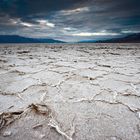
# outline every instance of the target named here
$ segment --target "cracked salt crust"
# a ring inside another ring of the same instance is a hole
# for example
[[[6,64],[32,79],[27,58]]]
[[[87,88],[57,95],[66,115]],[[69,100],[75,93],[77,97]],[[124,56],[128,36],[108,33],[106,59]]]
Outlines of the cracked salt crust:
[[[35,140],[41,139],[44,140],[56,140],[60,139],[63,140],[67,139],[74,140],[104,140],[102,139],[109,140],[136,140],[140,139],[140,71],[140,44],[54,44],[20,44],[16,45],[12,44],[8,45],[0,45],[0,140],[22,139]]]

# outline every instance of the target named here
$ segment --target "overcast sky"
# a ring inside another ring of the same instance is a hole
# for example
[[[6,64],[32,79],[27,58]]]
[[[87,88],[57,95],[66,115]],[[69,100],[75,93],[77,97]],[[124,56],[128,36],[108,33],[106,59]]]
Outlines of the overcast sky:
[[[28,37],[51,38],[66,41],[92,40],[103,39],[122,36],[123,35],[127,35],[132,33],[136,33],[140,32],[140,0],[0,0],[0,34],[14,34]]]

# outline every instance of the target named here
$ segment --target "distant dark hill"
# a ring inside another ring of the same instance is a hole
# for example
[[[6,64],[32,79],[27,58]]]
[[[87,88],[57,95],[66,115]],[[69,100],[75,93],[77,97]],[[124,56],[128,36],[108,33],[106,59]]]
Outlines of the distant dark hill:
[[[140,33],[136,33],[138,34],[133,34],[123,37],[119,38],[115,38],[106,40],[97,40],[99,41],[91,40],[84,40],[77,43],[140,43]]]
[[[93,40],[84,40],[82,41],[77,42],[79,43],[95,43],[97,41]]]
[[[117,38],[105,40],[100,40],[95,42],[98,43],[140,43],[140,33],[136,33],[138,34],[132,34],[121,38]]]
[[[33,38],[29,38],[16,35],[0,35],[0,43],[65,43],[62,41],[51,39],[47,39]]]

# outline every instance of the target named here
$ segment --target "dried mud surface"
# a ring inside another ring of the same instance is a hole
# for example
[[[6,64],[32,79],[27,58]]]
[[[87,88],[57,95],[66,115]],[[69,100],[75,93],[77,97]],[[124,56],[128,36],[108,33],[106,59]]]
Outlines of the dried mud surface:
[[[140,44],[21,44],[14,45],[10,44],[0,45],[0,140],[63,140],[140,140]]]

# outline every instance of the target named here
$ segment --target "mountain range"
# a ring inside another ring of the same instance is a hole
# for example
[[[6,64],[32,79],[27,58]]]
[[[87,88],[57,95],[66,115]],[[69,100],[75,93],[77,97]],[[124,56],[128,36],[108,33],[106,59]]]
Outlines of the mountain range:
[[[43,38],[29,38],[16,35],[0,35],[0,43],[65,43],[63,41],[51,39],[45,38],[41,39]]]
[[[46,38],[32,38],[24,37],[16,35],[0,35],[0,43],[67,43],[59,40],[58,40]],[[133,34],[123,37],[118,38],[114,38],[106,40],[84,40],[76,43],[140,43],[140,33],[136,33],[138,34]]]
[[[88,40],[78,42],[80,43],[140,43],[140,33],[135,33],[137,34],[132,34],[124,37],[116,38],[109,39],[105,40],[96,40],[98,41],[94,40]]]

